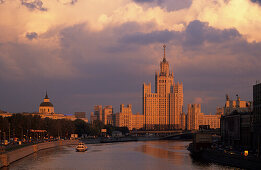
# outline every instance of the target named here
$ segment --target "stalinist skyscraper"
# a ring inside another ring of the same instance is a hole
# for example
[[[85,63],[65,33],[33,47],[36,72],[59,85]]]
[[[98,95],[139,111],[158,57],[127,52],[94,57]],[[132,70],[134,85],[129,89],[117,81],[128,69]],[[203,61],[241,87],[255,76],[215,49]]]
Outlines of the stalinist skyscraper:
[[[160,63],[160,72],[156,72],[155,77],[155,93],[152,93],[151,88],[151,83],[147,84],[143,83],[143,111],[145,119],[145,130],[163,130],[180,129],[181,124],[181,120],[180,118],[182,113],[183,103],[183,83],[175,83],[174,78],[173,72],[170,73],[169,68],[169,64],[166,58],[165,51],[166,45],[163,45],[164,51],[163,59]]]

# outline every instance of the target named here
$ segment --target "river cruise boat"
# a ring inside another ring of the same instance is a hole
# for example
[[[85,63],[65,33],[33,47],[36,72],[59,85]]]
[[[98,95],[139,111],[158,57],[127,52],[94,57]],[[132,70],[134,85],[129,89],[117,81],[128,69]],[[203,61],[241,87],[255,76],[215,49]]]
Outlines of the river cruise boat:
[[[85,143],[79,143],[76,148],[76,151],[79,152],[83,152],[87,151],[88,147],[83,144]]]

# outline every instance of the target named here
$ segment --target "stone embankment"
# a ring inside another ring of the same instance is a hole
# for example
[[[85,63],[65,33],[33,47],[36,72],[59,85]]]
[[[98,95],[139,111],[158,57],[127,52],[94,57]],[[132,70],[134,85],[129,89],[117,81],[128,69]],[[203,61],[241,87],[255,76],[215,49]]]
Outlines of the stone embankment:
[[[8,152],[0,155],[0,168],[3,167],[8,166],[13,162],[23,158],[38,151],[45,149],[61,146],[70,145],[74,145],[78,144],[78,140],[59,140],[61,141],[46,142],[37,144],[24,147],[23,148]]]

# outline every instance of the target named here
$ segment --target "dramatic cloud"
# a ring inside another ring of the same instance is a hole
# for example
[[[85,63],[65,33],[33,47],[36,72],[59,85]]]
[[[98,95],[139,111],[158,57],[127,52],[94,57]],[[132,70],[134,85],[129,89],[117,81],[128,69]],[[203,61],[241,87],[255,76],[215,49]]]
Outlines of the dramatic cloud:
[[[186,29],[184,37],[185,37],[185,40],[183,44],[195,46],[201,45],[205,42],[214,43],[223,43],[231,40],[232,39],[239,39],[242,37],[241,36],[237,30],[233,29],[228,29],[220,30],[209,26],[208,23],[204,23],[197,20],[190,22]]]
[[[166,30],[162,31],[155,31],[148,33],[137,32],[133,34],[128,34],[121,39],[120,42],[127,43],[141,44],[162,43],[166,43],[170,41],[177,43],[181,43],[179,44],[184,46],[182,47],[191,46],[199,46],[204,45],[202,44],[206,42],[211,43],[224,43],[231,40],[240,40],[242,37],[239,32],[235,29],[228,29],[220,30],[209,26],[208,23],[204,22],[200,22],[199,20],[195,20],[195,21],[190,22],[184,31],[178,32],[180,31],[170,31]]]
[[[250,0],[255,3],[259,3],[261,6],[261,0]]]
[[[26,39],[27,38],[30,40],[37,39],[38,38],[38,34],[35,32],[30,32],[32,33],[27,33],[26,35]]]
[[[139,3],[145,6],[145,7],[149,6],[147,7],[154,7],[159,6],[168,10],[169,11],[174,11],[186,8],[189,8],[192,3],[192,0],[133,0],[134,2]]]
[[[154,31],[150,33],[144,33],[146,34],[141,33],[137,33],[130,35],[128,35],[124,37],[120,40],[120,42],[127,43],[142,44],[147,45],[145,44],[156,43],[166,43],[173,39],[175,37],[181,34],[178,32],[165,30],[163,31]]]
[[[5,1],[0,6],[0,23],[0,94],[0,109],[13,112],[24,111],[36,111],[46,89],[50,92],[50,96],[57,112],[92,111],[94,105],[99,104],[108,105],[112,104],[117,111],[120,103],[133,104],[134,112],[142,112],[142,94],[141,90],[143,82],[154,82],[154,74],[159,68],[159,63],[162,58],[162,44],[167,43],[167,59],[175,75],[175,82],[180,81],[184,83],[185,104],[196,102],[201,102],[206,113],[214,113],[217,105],[224,105],[224,95],[227,93],[231,95],[239,94],[242,99],[251,100],[251,88],[253,82],[260,77],[261,19],[261,6],[248,0],[217,0],[213,1],[199,0],[152,0],[148,1],[136,0],[116,0],[112,1],[104,0],[84,0],[80,1],[70,0],[59,0],[53,1],[41,0],[23,0]]]
[[[174,69],[174,72],[177,77],[176,80],[184,81],[185,91],[185,103],[191,103],[197,101],[198,98],[201,98],[202,104],[207,105],[205,109],[209,111],[208,107],[212,103],[220,103],[221,107],[224,99],[224,94],[228,93],[232,95],[239,93],[244,97],[251,96],[251,92],[248,94],[244,92],[248,87],[251,91],[251,85],[261,73],[258,68],[260,63],[259,59],[261,52],[257,49],[261,48],[261,43],[248,43],[240,33],[235,29],[226,29],[222,30],[213,28],[206,23],[197,20],[190,22],[183,32],[171,31],[162,31],[147,33],[142,33],[142,32],[126,35],[120,39],[120,43],[134,44],[153,45],[167,41],[167,54],[169,62]],[[193,96],[200,96],[202,97],[197,97],[193,100]],[[242,88],[240,84],[245,84]],[[241,79],[241,77],[245,77],[245,79]]]
[[[46,10],[48,9],[43,7],[43,2],[40,0],[21,0],[21,4],[25,6],[29,9],[33,10],[48,11]]]

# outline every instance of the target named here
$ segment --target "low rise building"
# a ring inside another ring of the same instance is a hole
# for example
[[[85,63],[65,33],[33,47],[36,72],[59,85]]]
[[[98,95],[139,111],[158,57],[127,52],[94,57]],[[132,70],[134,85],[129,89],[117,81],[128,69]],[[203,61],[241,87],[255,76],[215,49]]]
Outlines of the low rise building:
[[[132,113],[132,106],[130,104],[125,107],[123,104],[120,107],[120,112],[115,114],[115,126],[120,127],[128,127],[129,130],[138,129],[140,129],[144,127],[144,115],[139,113],[135,114]]]
[[[76,118],[80,118],[78,119],[82,118],[86,118],[86,112],[76,112],[74,113],[75,117]]]
[[[224,115],[227,115],[235,111],[240,112],[251,112],[252,110],[252,102],[250,101],[242,101],[238,95],[237,96],[236,94],[237,98],[236,100],[230,100],[229,96],[227,94],[226,96],[226,101],[224,109]]]
[[[252,146],[252,135],[251,128],[252,116],[252,112],[239,112],[235,110],[227,115],[222,116],[221,119],[221,137],[223,142],[227,145],[228,145],[240,148],[242,147],[245,149],[250,149]]]
[[[203,113],[200,113],[199,116],[198,121],[200,122],[198,123],[200,127],[200,125],[209,125],[211,129],[216,129],[220,128],[220,120],[221,116],[219,115],[207,115]]]
[[[253,137],[252,128],[253,113],[252,110],[252,102],[248,101],[241,101],[237,94],[237,99],[235,100],[230,100],[227,94],[226,96],[226,101],[224,109],[224,115],[221,116],[221,120],[220,124],[221,128],[221,137],[223,142],[227,145],[228,145],[240,148],[241,147],[248,149],[252,148],[252,135]]]
[[[3,117],[8,117],[12,116],[13,113],[11,113],[0,110],[0,116]]]
[[[189,104],[188,106],[187,123],[187,130],[199,130],[199,126],[202,125],[209,125],[211,129],[216,129],[220,128],[220,120],[221,116],[218,114],[212,115],[208,115],[201,112],[201,104]]]

